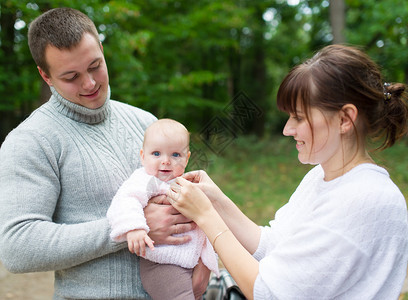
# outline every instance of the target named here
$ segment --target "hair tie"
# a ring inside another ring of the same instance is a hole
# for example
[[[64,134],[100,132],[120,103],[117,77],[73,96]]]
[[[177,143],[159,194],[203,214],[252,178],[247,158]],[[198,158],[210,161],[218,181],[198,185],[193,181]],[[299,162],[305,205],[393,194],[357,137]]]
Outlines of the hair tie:
[[[388,87],[390,86],[390,83],[385,82],[383,86],[384,100],[385,101],[389,101],[391,98],[392,94],[388,91]]]

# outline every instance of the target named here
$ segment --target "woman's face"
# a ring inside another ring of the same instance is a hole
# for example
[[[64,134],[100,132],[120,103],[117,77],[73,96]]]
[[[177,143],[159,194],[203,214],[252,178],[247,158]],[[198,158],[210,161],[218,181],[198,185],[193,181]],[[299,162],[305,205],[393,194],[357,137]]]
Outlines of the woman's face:
[[[312,107],[309,113],[309,120],[307,120],[305,113],[298,104],[297,115],[291,113],[282,133],[286,136],[293,136],[296,141],[296,147],[298,151],[298,158],[301,163],[314,165],[319,164],[330,169],[342,161],[342,147],[340,129],[341,122],[338,113],[328,112],[324,112],[316,108]]]

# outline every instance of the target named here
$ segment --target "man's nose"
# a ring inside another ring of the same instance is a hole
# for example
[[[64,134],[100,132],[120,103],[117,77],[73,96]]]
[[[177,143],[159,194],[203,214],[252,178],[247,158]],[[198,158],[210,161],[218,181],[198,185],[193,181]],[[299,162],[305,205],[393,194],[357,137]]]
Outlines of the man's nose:
[[[95,86],[96,83],[92,75],[93,74],[86,74],[84,80],[82,84],[83,89],[88,90],[92,90]]]

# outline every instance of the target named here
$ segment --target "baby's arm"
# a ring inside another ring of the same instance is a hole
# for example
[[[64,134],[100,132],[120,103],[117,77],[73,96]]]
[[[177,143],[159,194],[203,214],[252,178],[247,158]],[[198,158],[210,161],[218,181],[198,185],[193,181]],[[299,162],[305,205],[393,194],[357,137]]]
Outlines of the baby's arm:
[[[128,248],[131,253],[135,253],[136,255],[144,257],[146,253],[146,245],[152,250],[154,250],[154,241],[150,239],[150,238],[147,233],[148,232],[143,229],[138,229],[127,232],[126,236],[128,244]]]

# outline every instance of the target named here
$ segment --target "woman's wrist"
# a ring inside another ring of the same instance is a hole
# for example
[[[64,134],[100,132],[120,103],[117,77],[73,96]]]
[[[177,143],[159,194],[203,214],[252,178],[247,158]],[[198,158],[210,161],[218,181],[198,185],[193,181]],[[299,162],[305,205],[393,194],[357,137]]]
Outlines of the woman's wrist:
[[[218,198],[213,201],[212,202],[213,206],[218,213],[222,214],[223,211],[227,211],[229,206],[232,202],[226,195],[222,193]]]
[[[202,211],[198,217],[194,221],[197,225],[198,227],[202,228],[212,223],[213,223],[213,221],[219,217],[219,215],[214,207],[211,207],[210,209],[206,211]]]
[[[201,214],[199,219],[197,221],[196,219],[196,224],[205,232],[211,243],[213,243],[219,233],[228,230],[228,227],[223,220],[216,210],[213,207],[209,210]]]

